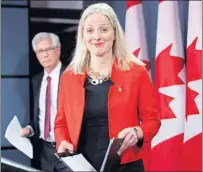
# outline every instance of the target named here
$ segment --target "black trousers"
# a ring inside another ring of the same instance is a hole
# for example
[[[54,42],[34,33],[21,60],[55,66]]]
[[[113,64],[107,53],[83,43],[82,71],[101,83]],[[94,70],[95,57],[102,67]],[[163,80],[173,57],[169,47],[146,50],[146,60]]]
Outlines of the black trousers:
[[[120,166],[118,170],[115,171],[118,172],[144,172],[144,167],[142,159],[138,160],[134,162],[129,163],[121,165]],[[58,161],[55,167],[55,168],[54,172],[67,172],[69,171],[67,167],[66,166],[63,162]],[[112,170],[111,172],[113,172]]]
[[[129,163],[121,165],[120,166],[117,172],[144,172],[144,167],[142,159],[138,160],[134,162]]]
[[[40,140],[41,149],[40,158],[41,164],[41,168],[43,172],[52,172],[54,171],[54,167],[57,162],[59,161],[55,155],[53,154],[56,153],[56,148],[55,143],[50,143],[45,141],[41,139]]]

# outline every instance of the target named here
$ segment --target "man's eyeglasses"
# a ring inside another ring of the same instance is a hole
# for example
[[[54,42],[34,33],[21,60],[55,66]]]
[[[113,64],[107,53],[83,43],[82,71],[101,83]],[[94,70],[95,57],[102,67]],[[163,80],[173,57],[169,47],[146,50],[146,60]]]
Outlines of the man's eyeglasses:
[[[36,51],[36,54],[41,55],[45,53],[45,52],[49,54],[50,53],[55,49],[58,47],[48,47],[50,48],[43,49]]]

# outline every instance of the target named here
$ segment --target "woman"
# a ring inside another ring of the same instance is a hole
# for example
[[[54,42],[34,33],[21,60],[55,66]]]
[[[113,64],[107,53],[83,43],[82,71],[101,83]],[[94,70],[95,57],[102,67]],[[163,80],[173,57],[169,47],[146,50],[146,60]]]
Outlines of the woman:
[[[63,152],[68,149],[82,153],[85,157],[93,166],[98,171],[102,164],[109,142],[112,137],[125,138],[118,152],[121,157],[121,164],[117,171],[144,171],[142,158],[146,141],[149,143],[159,130],[160,125],[160,121],[157,110],[153,87],[149,75],[142,62],[137,59],[126,47],[123,31],[115,13],[111,7],[104,3],[90,5],[83,13],[79,23],[76,47],[72,61],[65,72],[62,75],[59,94],[59,100],[58,111],[55,122],[55,135],[58,152]]]

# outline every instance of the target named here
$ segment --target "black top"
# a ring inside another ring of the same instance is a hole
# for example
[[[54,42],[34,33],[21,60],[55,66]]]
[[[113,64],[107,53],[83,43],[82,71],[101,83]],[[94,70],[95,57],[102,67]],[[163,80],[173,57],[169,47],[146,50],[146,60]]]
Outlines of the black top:
[[[108,99],[109,89],[113,82],[109,80],[97,85],[92,85],[87,78],[84,85],[85,91],[85,104],[83,120],[81,132],[77,152],[82,154],[94,168],[98,171],[100,171],[101,166],[109,144],[110,139],[109,138],[108,112]],[[132,171],[134,172],[138,171],[140,172],[144,172],[143,161],[141,159],[134,162],[125,164],[119,166],[118,172]],[[143,142],[143,140],[140,141]]]
[[[95,169],[99,171],[101,167],[109,142],[109,138],[108,115],[108,94],[110,86],[113,84],[111,80],[105,81],[103,83],[96,85],[92,85],[87,78],[84,87],[86,91],[85,92],[85,106],[82,126],[80,138],[78,146],[78,152],[82,153],[88,161],[92,164]]]

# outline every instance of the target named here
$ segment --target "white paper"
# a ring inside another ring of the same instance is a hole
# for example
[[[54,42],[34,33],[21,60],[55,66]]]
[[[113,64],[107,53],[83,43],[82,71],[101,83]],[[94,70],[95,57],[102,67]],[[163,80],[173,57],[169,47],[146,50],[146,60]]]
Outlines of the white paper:
[[[5,134],[5,138],[15,147],[26,155],[30,158],[32,159],[33,157],[33,147],[29,139],[25,137],[21,137],[20,134],[20,133],[22,129],[22,128],[17,117],[15,115],[14,117],[9,124],[6,130]]]
[[[74,155],[61,158],[65,164],[66,163],[73,171],[87,171],[96,172],[96,171],[92,165],[86,160],[82,154],[76,154],[78,155]]]
[[[104,171],[104,166],[105,168],[106,163],[109,153],[111,146],[114,140],[114,139],[115,138],[111,139],[107,150],[102,164],[100,171]]]

